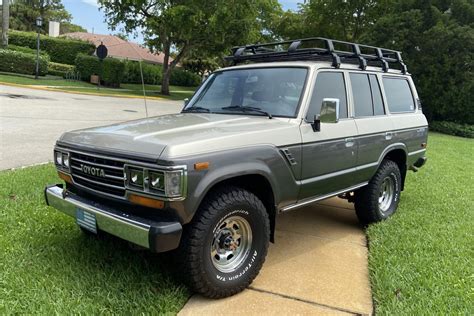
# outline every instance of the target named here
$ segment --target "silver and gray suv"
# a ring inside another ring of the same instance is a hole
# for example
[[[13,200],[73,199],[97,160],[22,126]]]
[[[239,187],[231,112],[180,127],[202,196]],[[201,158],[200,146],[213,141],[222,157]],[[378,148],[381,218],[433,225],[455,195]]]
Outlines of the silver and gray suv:
[[[269,243],[273,238],[278,213],[293,210],[322,199],[339,196],[353,202],[360,222],[366,224],[386,219],[396,211],[408,168],[415,171],[424,164],[428,128],[414,84],[398,52],[379,48],[319,38],[237,47],[229,58],[235,65],[213,72],[179,113],[64,133],[57,142],[54,151],[54,160],[60,177],[65,183],[45,188],[46,203],[73,217],[85,233],[107,232],[154,252],[176,250],[192,288],[206,296],[216,298],[232,295],[246,288],[257,275],[264,262]]]

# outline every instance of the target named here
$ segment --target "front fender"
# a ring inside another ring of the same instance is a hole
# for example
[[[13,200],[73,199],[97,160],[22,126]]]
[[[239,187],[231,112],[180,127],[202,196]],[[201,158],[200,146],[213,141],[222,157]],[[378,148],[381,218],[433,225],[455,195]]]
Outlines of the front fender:
[[[235,177],[247,175],[260,175],[266,178],[270,185],[272,190],[276,205],[287,205],[295,202],[298,195],[299,187],[291,170],[288,164],[281,154],[277,147],[270,145],[261,145],[210,153],[202,155],[198,155],[179,160],[173,159],[173,162],[179,164],[186,164],[188,167],[188,187],[186,200],[181,201],[171,202],[170,206],[177,211],[183,222],[186,223],[190,221],[207,193],[214,187],[223,181],[231,179]],[[209,168],[206,170],[194,170],[194,164],[199,162],[209,162]]]

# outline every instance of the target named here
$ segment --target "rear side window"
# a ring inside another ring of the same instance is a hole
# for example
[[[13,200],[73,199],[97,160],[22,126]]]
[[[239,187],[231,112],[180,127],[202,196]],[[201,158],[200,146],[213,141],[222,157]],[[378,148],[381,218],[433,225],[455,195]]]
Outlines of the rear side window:
[[[412,93],[409,84],[407,80],[403,78],[385,77],[384,76],[383,81],[384,89],[387,100],[389,110],[393,113],[402,112],[412,112],[415,110],[415,106]]]
[[[348,118],[347,109],[346,89],[343,74],[342,72],[320,72],[317,76],[315,86],[313,90],[309,108],[306,118],[307,121],[312,121],[315,115],[320,114],[321,106],[322,102],[324,98],[335,98],[340,100],[340,107],[339,112],[340,118]]]
[[[351,73],[350,74],[351,83],[354,100],[354,105],[355,117],[359,117],[379,115],[384,115],[385,113],[380,89],[376,75],[371,74]]]

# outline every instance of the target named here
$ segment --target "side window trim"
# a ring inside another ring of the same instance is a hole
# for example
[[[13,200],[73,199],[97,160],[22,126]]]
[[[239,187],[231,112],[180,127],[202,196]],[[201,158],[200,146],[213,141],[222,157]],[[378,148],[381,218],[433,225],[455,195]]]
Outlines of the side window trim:
[[[350,105],[351,95],[349,90],[350,88],[348,84],[347,72],[343,69],[325,68],[320,68],[315,71],[311,82],[310,81],[311,86],[308,90],[308,98],[306,102],[306,107],[302,116],[303,121],[306,123],[311,123],[307,119],[308,112],[310,111],[311,103],[314,90],[316,86],[317,77],[321,73],[325,72],[338,73],[342,74],[345,91],[346,97],[346,102],[347,118],[340,118],[339,121],[347,120],[349,119],[353,119],[351,106]]]
[[[413,89],[411,82],[408,77],[404,76],[388,75],[380,75],[380,79],[379,83],[381,86],[384,103],[385,109],[386,109],[386,113],[395,115],[398,114],[416,113],[418,111],[418,107],[417,103]],[[404,111],[394,112],[390,111],[389,107],[388,100],[386,97],[385,88],[385,86],[383,82],[383,78],[392,78],[406,81],[408,85],[411,95],[414,107],[414,110],[410,111]]]

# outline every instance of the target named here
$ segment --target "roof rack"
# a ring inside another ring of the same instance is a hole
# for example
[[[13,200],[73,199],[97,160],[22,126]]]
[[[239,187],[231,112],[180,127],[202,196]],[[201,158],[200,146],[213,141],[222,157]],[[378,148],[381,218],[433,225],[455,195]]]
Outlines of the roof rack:
[[[379,63],[385,73],[389,70],[389,63],[399,64],[402,74],[407,74],[407,68],[402,59],[401,52],[393,50],[348,42],[318,37],[301,39],[261,44],[254,44],[245,46],[235,47],[232,50],[232,56],[225,57],[235,65],[246,61],[257,62],[292,61],[293,60],[312,60],[331,59],[333,67],[339,68],[341,64],[341,60],[345,62],[350,60],[358,62],[360,69],[365,70],[369,61]],[[307,45],[314,42],[317,45]]]

